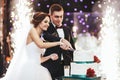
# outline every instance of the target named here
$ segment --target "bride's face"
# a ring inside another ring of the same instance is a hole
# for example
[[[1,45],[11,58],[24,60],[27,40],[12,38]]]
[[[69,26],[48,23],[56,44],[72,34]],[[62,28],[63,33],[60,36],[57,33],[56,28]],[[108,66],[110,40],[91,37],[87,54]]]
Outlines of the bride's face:
[[[39,24],[40,29],[44,30],[45,31],[46,31],[48,27],[50,22],[50,19],[47,15],[44,20]]]

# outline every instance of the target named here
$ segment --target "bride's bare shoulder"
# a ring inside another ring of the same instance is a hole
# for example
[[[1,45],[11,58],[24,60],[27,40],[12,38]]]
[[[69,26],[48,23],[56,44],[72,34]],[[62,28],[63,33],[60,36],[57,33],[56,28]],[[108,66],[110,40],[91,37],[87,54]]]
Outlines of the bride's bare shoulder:
[[[35,28],[33,27],[31,28],[29,33],[33,33],[36,32]]]

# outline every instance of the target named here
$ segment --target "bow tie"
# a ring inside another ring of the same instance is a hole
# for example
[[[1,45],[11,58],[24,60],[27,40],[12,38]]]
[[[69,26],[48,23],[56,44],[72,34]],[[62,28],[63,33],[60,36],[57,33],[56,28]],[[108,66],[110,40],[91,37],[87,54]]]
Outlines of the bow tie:
[[[63,27],[62,26],[58,27],[56,25],[56,29],[63,29]]]

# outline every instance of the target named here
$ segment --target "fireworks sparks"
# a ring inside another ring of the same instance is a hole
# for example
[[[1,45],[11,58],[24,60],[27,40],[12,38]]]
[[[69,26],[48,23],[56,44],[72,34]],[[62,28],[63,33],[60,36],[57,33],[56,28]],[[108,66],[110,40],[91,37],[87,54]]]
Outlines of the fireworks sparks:
[[[102,11],[102,20],[103,24],[102,25],[100,34],[101,36],[101,55],[102,65],[101,63],[102,70],[102,74],[103,72],[106,76],[106,79],[109,80],[118,80],[120,79],[119,70],[119,59],[120,53],[119,49],[120,47],[119,43],[120,45],[119,36],[119,30],[118,30],[120,26],[119,21],[120,21],[119,8],[120,2],[117,0],[116,0],[113,2],[110,1],[112,0],[106,0],[108,1],[103,1],[103,4],[101,4],[102,7],[100,7],[101,10],[99,11]],[[100,6],[100,4],[98,5]]]
[[[27,31],[29,31],[30,25],[31,27],[30,21],[32,17],[33,11],[32,2],[27,0],[13,0],[11,3],[12,6],[11,11],[11,21],[13,24],[13,28],[11,36],[12,36],[13,40],[14,44],[15,42],[15,48],[14,46],[16,52],[16,49],[21,47],[22,45],[23,47],[23,41],[25,44],[25,40],[27,39],[25,39],[27,35]],[[16,4],[14,5],[13,4]],[[23,36],[24,35],[26,36]],[[20,39],[21,38],[23,39]]]

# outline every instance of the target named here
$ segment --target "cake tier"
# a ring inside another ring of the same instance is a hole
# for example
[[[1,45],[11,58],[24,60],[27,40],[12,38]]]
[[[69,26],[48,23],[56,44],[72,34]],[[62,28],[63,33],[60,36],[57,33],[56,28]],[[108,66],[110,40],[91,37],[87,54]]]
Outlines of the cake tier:
[[[97,76],[101,76],[99,74],[99,64],[97,63],[92,62],[90,61],[91,62],[87,61],[88,62],[71,62],[71,73],[70,71],[71,75],[82,75],[80,76],[85,75],[87,74],[87,70],[90,68],[94,70],[95,72],[96,77]]]
[[[75,50],[73,55],[74,57],[73,61],[82,61],[80,62],[84,61],[82,62],[87,61],[94,61],[94,56],[93,52],[89,51],[76,50],[76,52]]]

